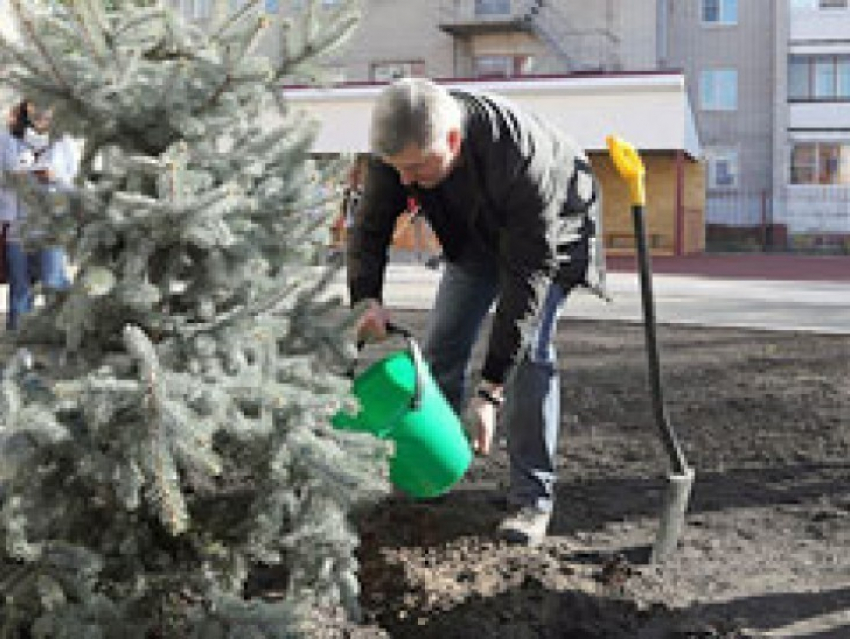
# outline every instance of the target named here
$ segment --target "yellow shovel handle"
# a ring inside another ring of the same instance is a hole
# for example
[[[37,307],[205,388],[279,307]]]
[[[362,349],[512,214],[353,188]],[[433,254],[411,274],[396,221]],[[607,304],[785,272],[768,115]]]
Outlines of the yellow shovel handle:
[[[610,154],[617,170],[629,185],[633,206],[644,206],[646,202],[645,185],[645,168],[640,156],[633,146],[624,140],[610,134],[606,139]]]

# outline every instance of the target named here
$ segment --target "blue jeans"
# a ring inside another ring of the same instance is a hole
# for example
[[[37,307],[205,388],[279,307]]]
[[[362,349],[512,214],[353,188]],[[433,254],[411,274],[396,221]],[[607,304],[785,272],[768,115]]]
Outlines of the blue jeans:
[[[7,242],[6,255],[9,285],[8,297],[7,330],[15,330],[18,326],[21,315],[31,311],[34,305],[34,294],[32,284],[39,280],[46,289],[57,291],[69,288],[70,284],[65,267],[65,254],[63,249],[56,247],[47,248],[27,253],[20,242]]]
[[[507,432],[510,463],[510,484],[508,501],[515,506],[533,506],[549,512],[554,503],[555,461],[560,422],[560,393],[558,368],[552,339],[556,326],[558,309],[569,293],[558,284],[552,283],[529,340],[523,347],[521,358],[509,373],[505,385],[505,402],[500,417],[500,424]],[[467,389],[471,353],[485,318],[499,292],[499,267],[494,257],[478,255],[446,263],[430,318],[423,351],[434,377],[449,402],[460,414]]]

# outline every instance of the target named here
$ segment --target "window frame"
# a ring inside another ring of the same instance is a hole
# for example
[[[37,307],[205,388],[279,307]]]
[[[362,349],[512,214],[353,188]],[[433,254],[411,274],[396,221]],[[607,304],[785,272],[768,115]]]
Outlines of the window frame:
[[[724,67],[703,69],[700,74],[699,95],[700,110],[711,112],[733,112],[739,109],[739,73],[738,68]],[[725,104],[722,97],[724,90],[731,88],[733,95],[732,104]],[[723,86],[722,78],[731,76],[734,80],[730,86]],[[711,78],[710,89],[711,95],[716,96],[710,103],[708,99],[707,82]]]
[[[703,26],[713,27],[736,26],[739,22],[739,13],[740,5],[738,0],[701,0],[700,9],[700,21]],[[707,9],[709,1],[716,3],[717,9],[717,20],[706,19]],[[731,16],[727,15],[731,12]]]
[[[705,155],[707,163],[707,189],[714,192],[719,191],[734,191],[740,188],[741,165],[740,156],[740,151],[734,147],[716,147],[707,149]],[[718,178],[718,168],[721,164],[725,164],[727,168],[724,174],[731,177],[731,182],[725,183],[719,183]]]
[[[818,103],[843,103],[850,102],[850,53],[820,54],[789,54],[788,59],[788,74],[789,78],[787,99],[791,103],[813,102]],[[819,65],[821,69],[827,72],[826,80],[831,83],[831,87],[824,89],[819,88],[818,83],[822,78],[818,75]],[[792,84],[791,79],[793,74],[800,74]],[[805,92],[799,93],[800,87],[805,87]]]
[[[788,181],[790,186],[847,187],[850,183],[850,139],[844,140],[798,141],[791,144]],[[811,159],[807,162],[802,162],[797,159],[804,151]],[[798,178],[800,171],[805,171],[809,176],[808,180]],[[832,162],[836,163],[831,168],[828,164]]]

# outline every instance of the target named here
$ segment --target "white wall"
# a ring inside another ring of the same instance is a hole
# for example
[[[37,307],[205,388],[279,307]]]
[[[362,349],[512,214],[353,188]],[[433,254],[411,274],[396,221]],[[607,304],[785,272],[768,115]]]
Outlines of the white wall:
[[[544,117],[561,128],[587,150],[604,150],[606,136],[613,133],[625,138],[641,150],[669,150],[684,149],[693,157],[699,157],[700,151],[693,130],[689,105],[682,75],[658,75],[629,76],[493,82],[471,82],[446,86],[486,91],[504,95],[521,106]],[[372,104],[381,87],[372,85],[319,89],[283,89],[293,108],[303,110],[307,116],[320,122],[320,130],[315,146],[316,152],[355,152],[368,150],[368,129]]]
[[[840,129],[847,130],[850,126],[850,103],[795,103],[789,104],[789,128],[793,130],[798,129],[814,129],[818,130],[831,129]]]
[[[816,8],[800,8],[792,9],[790,16],[790,38],[792,43],[796,41],[815,41],[819,40],[832,41],[850,39],[850,9],[820,9]]]
[[[788,185],[786,208],[775,217],[774,222],[787,224],[789,232],[793,234],[820,233],[850,234],[850,187],[834,185],[826,186],[814,185]]]

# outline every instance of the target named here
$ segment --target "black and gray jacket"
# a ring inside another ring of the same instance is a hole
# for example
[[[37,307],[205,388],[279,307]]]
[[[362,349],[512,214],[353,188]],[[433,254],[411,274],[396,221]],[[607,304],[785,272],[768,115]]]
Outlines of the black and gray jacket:
[[[505,99],[455,90],[451,94],[461,103],[465,116],[460,160],[447,178],[434,189],[406,189],[394,169],[376,158],[371,161],[362,199],[348,241],[348,280],[352,304],[366,298],[381,299],[384,271],[396,219],[406,208],[408,196],[415,197],[442,245],[447,261],[458,260],[472,243],[477,243],[496,256],[500,267],[501,289],[482,375],[488,381],[502,383],[510,366],[520,358],[524,338],[535,321],[550,283],[555,279],[567,289],[580,285],[602,292],[605,271],[598,246],[600,208],[598,187],[585,154],[567,137],[535,116],[523,112]]]

